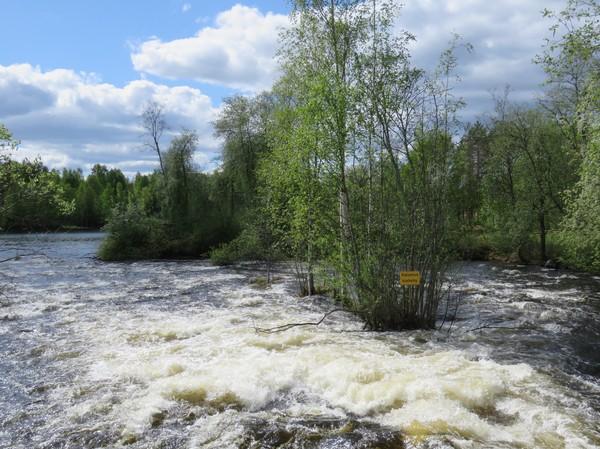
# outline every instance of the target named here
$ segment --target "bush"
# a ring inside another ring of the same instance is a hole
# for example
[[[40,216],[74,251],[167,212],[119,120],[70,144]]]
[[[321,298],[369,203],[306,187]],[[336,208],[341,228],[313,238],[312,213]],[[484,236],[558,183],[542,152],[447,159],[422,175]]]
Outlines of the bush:
[[[561,224],[560,241],[564,253],[561,261],[571,267],[593,272],[600,273],[600,179],[598,175],[600,171],[600,130],[596,130],[596,141],[588,147],[582,166],[581,178],[576,187],[568,196],[568,211]]]
[[[238,261],[251,260],[262,260],[264,257],[258,236],[252,229],[245,229],[239,236],[230,242],[219,246],[211,251],[210,256],[211,261],[218,265],[229,265]]]
[[[131,206],[125,210],[115,210],[107,225],[103,229],[109,233],[100,247],[98,254],[101,259],[114,261],[121,260],[144,259],[160,258],[170,250],[171,244],[168,237],[167,225],[161,220],[147,216],[135,206]]]
[[[486,239],[484,234],[479,230],[467,230],[461,229],[460,232],[456,232],[454,236],[453,250],[457,257],[461,260],[479,261],[488,260],[492,249]]]
[[[567,229],[562,232],[560,236],[560,241],[562,249],[562,253],[560,259],[561,263],[570,268],[588,271],[595,273],[600,273],[600,238],[597,234],[587,233],[584,231],[578,232]]]

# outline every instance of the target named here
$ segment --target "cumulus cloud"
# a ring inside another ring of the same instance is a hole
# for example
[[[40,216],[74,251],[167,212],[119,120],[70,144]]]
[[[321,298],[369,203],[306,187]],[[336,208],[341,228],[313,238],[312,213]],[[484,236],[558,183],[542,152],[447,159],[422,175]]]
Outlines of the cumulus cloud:
[[[16,115],[25,114],[29,112],[45,108],[50,106],[55,102],[55,97],[50,93],[35,86],[24,84],[14,84],[0,78],[0,98],[2,98],[2,102],[0,102],[0,116]]]
[[[140,72],[172,79],[185,79],[220,85],[247,91],[256,91],[270,87],[277,74],[277,64],[274,57],[277,49],[279,30],[289,25],[288,16],[270,13],[263,14],[257,9],[238,4],[217,16],[215,25],[201,29],[195,36],[164,42],[157,38],[150,39],[138,46],[130,56],[135,69]]]
[[[480,0],[421,0],[406,2],[397,24],[398,28],[406,30],[415,35],[416,40],[410,47],[416,64],[430,69],[434,67],[440,54],[447,46],[454,32],[460,34],[464,41],[474,45],[473,53],[458,51],[459,61],[458,73],[462,82],[457,86],[456,93],[464,98],[468,105],[464,113],[465,120],[472,120],[493,108],[490,91],[501,90],[507,85],[511,86],[511,98],[516,101],[534,100],[545,77],[541,69],[532,63],[533,58],[539,53],[550,24],[542,18],[541,12],[544,8],[559,9],[563,6],[563,0],[502,0],[498,1]]]
[[[182,6],[182,12],[185,13],[191,10],[192,6],[190,3],[184,3]]]
[[[170,87],[143,80],[135,80],[122,87],[100,82],[96,77],[64,69],[45,71],[27,64],[0,66],[0,97],[4,98],[0,106],[0,119],[22,143],[19,153],[20,157],[41,157],[50,167],[81,167],[88,170],[93,162],[106,163],[123,169],[130,174],[140,171],[150,171],[156,164],[154,155],[143,150],[140,146],[141,127],[139,117],[148,101],[155,101],[164,106],[166,118],[171,127],[171,134],[182,128],[196,129],[201,137],[200,151],[206,153],[206,157],[198,159],[210,161],[218,151],[218,143],[213,139],[211,123],[214,119],[217,111],[210,98],[197,89],[185,86]],[[166,136],[163,146],[167,145],[170,136]]]
[[[102,82],[97,75],[81,73],[66,69],[45,71],[27,64],[0,67],[0,118],[23,143],[19,154],[30,157],[40,155],[52,168],[65,166],[89,168],[93,162],[107,163],[130,173],[152,170],[156,165],[154,154],[140,150],[139,114],[150,99],[164,104],[168,121],[175,132],[182,127],[197,129],[202,139],[196,160],[203,168],[214,168],[219,154],[219,143],[213,138],[211,123],[218,112],[210,98],[198,89],[186,86],[170,87],[143,79],[146,74],[177,80],[183,84],[192,80],[233,88],[245,93],[268,89],[278,74],[276,57],[279,29],[289,26],[289,17],[238,4],[218,15],[212,25],[198,25],[202,28],[193,36],[169,41],[151,38],[134,48],[131,55],[132,63],[142,78],[120,87]],[[431,69],[455,32],[475,47],[473,53],[459,51],[458,73],[462,79],[455,92],[468,102],[462,117],[469,122],[493,108],[490,90],[502,91],[507,84],[512,85],[512,99],[522,101],[535,99],[544,76],[540,68],[532,64],[533,57],[539,52],[549,23],[540,16],[543,8],[560,9],[564,0],[497,0],[409,0],[402,11],[396,27],[412,32],[417,38],[410,48],[416,65]]]
[[[459,74],[463,82],[456,89],[457,94],[463,96],[469,106],[464,112],[465,119],[473,120],[484,112],[493,109],[490,91],[503,89],[507,84],[511,86],[514,100],[530,100],[534,98],[544,77],[541,69],[532,63],[534,56],[539,52],[549,25],[542,17],[543,8],[560,9],[564,0],[500,0],[492,2],[488,0],[413,0],[405,2],[397,28],[411,32],[417,38],[410,48],[417,66],[433,69],[439,56],[455,32],[474,47],[473,53],[459,51]],[[257,9],[239,4],[217,16],[214,26],[203,27],[194,36],[168,41],[152,38],[137,46],[131,55],[134,68],[142,73],[173,79],[199,81],[252,92],[270,87],[278,72],[274,56],[278,45],[278,30],[289,26],[289,20],[284,14],[262,13]]]

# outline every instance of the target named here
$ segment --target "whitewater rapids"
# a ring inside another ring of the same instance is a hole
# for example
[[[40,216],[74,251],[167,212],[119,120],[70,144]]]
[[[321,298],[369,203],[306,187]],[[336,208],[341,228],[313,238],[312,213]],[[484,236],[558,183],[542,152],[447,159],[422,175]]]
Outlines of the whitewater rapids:
[[[509,448],[588,449],[600,447],[599,309],[599,279],[570,273],[469,263],[461,273],[459,285],[466,295],[452,332],[368,333],[354,315],[334,313],[319,327],[297,327],[283,333],[259,334],[254,328],[317,320],[334,306],[325,298],[297,298],[291,278],[283,276],[268,290],[252,285],[253,271],[219,268],[197,261],[106,264],[92,259],[101,234],[61,234],[57,235],[1,237],[4,251],[36,249],[40,254],[0,265],[4,290],[0,306],[0,448],[87,448],[128,446],[138,448],[352,448]],[[492,320],[494,327],[470,332],[473,327]],[[517,330],[527,324],[530,331]]]

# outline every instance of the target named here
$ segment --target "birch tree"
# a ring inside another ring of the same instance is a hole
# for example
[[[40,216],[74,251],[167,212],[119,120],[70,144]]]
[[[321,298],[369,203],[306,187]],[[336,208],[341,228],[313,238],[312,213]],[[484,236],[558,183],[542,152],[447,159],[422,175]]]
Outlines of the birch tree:
[[[454,148],[450,134],[457,103],[451,96],[450,80],[456,61],[451,50],[443,55],[441,71],[429,77],[411,66],[407,46],[412,37],[408,33],[394,34],[393,26],[397,11],[392,1],[295,1],[292,29],[284,35],[281,57],[284,76],[274,91],[279,100],[272,136],[272,152],[265,164],[264,176],[266,189],[272,193],[272,219],[294,253],[306,265],[305,292],[311,293],[314,266],[319,265],[334,276],[332,282],[338,295],[374,330],[434,327],[443,286],[444,268],[447,261],[447,197],[450,156]],[[398,272],[403,269],[420,270],[424,283],[412,289],[399,288]]]

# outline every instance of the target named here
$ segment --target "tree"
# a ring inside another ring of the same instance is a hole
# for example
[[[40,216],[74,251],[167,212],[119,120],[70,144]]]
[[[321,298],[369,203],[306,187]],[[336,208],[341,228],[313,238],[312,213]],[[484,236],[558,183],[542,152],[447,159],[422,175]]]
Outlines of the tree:
[[[77,190],[75,198],[75,207],[77,218],[77,225],[88,228],[97,228],[103,224],[102,213],[100,209],[99,195],[98,195],[91,182],[85,182],[80,184]]]
[[[482,181],[484,177],[486,161],[489,155],[490,135],[489,130],[478,120],[473,126],[468,126],[466,132],[461,139],[453,166],[453,173],[455,177],[452,183],[455,189],[453,196],[454,204],[453,208],[457,215],[456,217],[460,224],[459,226],[464,230],[472,230],[477,223],[479,210],[481,206],[481,195]]]
[[[486,165],[485,187],[487,218],[487,226],[496,236],[495,245],[505,251],[516,248],[524,261],[529,257],[526,250],[532,231],[538,234],[539,248],[536,259],[545,262],[548,258],[546,241],[549,230],[555,230],[565,209],[564,194],[575,182],[578,163],[578,154],[570,146],[567,138],[553,119],[546,111],[513,106],[493,123],[490,151]]]
[[[405,34],[397,38],[392,31],[396,9],[392,2],[334,1],[295,2],[293,26],[285,36],[281,55],[284,74],[274,91],[277,102],[271,134],[272,150],[264,164],[263,177],[275,236],[288,247],[301,264],[304,293],[312,294],[314,274],[320,269],[340,297],[374,330],[434,327],[448,258],[447,206],[451,156],[455,149],[451,136],[455,111],[459,103],[453,100],[449,81],[456,62],[451,51],[444,53],[440,72],[429,77],[411,66],[407,48],[412,36]],[[397,284],[398,273],[402,268],[422,271],[424,282],[415,289],[402,289]]]
[[[285,35],[281,57],[285,74],[279,93],[290,108],[279,116],[291,126],[279,129],[290,134],[285,136],[274,127],[276,146],[274,160],[283,164],[280,168],[285,167],[286,160],[293,164],[293,169],[281,174],[289,177],[289,184],[283,177],[281,187],[294,196],[290,200],[292,224],[299,236],[305,228],[304,245],[293,245],[308,257],[307,291],[311,292],[312,269],[317,240],[335,242],[338,273],[342,285],[347,289],[352,272],[357,273],[359,262],[353,237],[347,171],[347,162],[352,153],[351,140],[354,117],[351,113],[356,97],[357,72],[352,69],[359,46],[360,34],[365,25],[363,8],[358,1],[342,1],[320,2],[294,2],[293,27]],[[317,207],[319,195],[317,191],[327,184],[318,182],[319,175],[325,177],[334,190],[327,189],[327,203],[336,198],[330,210],[337,211],[337,219],[328,220],[328,226],[316,231],[316,216],[330,213]],[[303,187],[295,192],[289,188],[290,183]]]
[[[144,146],[152,150],[157,154],[159,161],[161,173],[165,176],[165,169],[161,152],[160,141],[164,133],[168,128],[164,115],[163,107],[159,104],[155,102],[149,102],[146,106],[142,114],[142,125],[144,129]]]
[[[167,218],[176,226],[185,228],[189,226],[190,192],[191,177],[192,172],[193,154],[196,149],[198,138],[195,132],[189,131],[184,131],[177,137],[173,139],[165,156],[166,204]]]
[[[600,140],[600,5],[593,0],[568,0],[566,7],[560,12],[545,11],[545,16],[555,21],[551,28],[554,37],[547,40],[544,50],[538,59],[545,69],[548,77],[548,84],[561,86],[567,94],[568,102],[564,101],[564,96],[550,95],[547,101],[554,110],[560,110],[562,128],[567,130],[573,144],[580,154],[579,180],[567,196],[566,214],[562,224],[561,238],[565,253],[565,262],[576,267],[600,271],[600,186],[598,180],[600,161],[599,139]],[[568,113],[562,113],[565,109]]]
[[[553,37],[546,39],[542,54],[536,57],[535,61],[543,67],[547,75],[546,84],[548,88],[546,97],[541,103],[554,115],[574,148],[583,153],[590,140],[590,118],[585,109],[597,109],[597,105],[588,102],[589,97],[598,86],[594,81],[600,69],[599,53],[600,49],[600,5],[594,0],[568,0],[565,8],[558,12],[544,9],[544,16],[554,21],[550,29]]]
[[[267,133],[271,111],[273,107],[273,100],[269,94],[264,93],[253,98],[241,96],[236,96],[225,99],[222,112],[214,123],[216,137],[224,139],[223,149],[222,178],[223,192],[228,198],[230,219],[234,221],[239,220],[247,210],[251,209],[256,195],[257,181],[257,172],[259,161],[268,150]]]
[[[600,272],[600,140],[600,129],[592,128],[593,138],[589,145],[581,165],[580,179],[567,196],[568,202],[565,218],[562,223],[561,236],[565,254],[564,261],[570,265],[577,268]]]
[[[0,229],[20,231],[25,230],[41,230],[58,227],[62,217],[67,216],[71,213],[73,206],[72,202],[65,200],[59,173],[47,169],[39,160],[18,162],[11,159],[0,165],[0,183],[2,187],[0,198]]]
[[[0,122],[0,151],[4,151],[16,148],[18,143],[13,137],[9,130]]]

